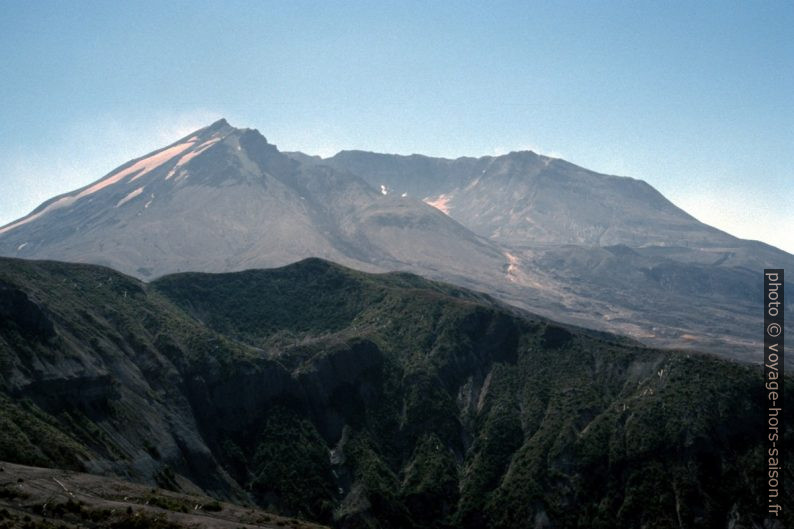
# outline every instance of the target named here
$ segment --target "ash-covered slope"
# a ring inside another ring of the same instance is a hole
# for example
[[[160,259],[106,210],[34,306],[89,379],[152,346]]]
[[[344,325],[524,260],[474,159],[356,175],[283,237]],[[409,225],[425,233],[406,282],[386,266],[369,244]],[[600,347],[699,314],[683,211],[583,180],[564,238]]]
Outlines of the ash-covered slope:
[[[275,512],[309,518],[347,529],[482,529],[521,529],[531,527],[594,528],[760,526],[766,508],[762,369],[699,355],[647,349],[621,338],[563,326],[507,308],[482,295],[407,274],[369,275],[313,258],[281,269],[219,274],[177,274],[147,284],[97,266],[0,259],[0,460],[99,472],[184,491],[201,489],[218,497],[252,501]],[[783,419],[790,444],[793,408],[786,404]],[[792,461],[786,458],[786,479],[791,479]]]
[[[642,181],[593,173],[563,161],[524,152],[495,157],[448,160],[418,156],[405,157],[348,151],[326,160],[297,153],[283,154],[255,130],[237,129],[222,120],[160,150],[126,164],[89,186],[47,201],[29,215],[0,229],[0,255],[32,259],[51,259],[107,265],[146,280],[179,271],[223,272],[282,265],[309,257],[321,257],[365,271],[408,271],[490,293],[512,304],[560,321],[625,334],[655,345],[715,351],[740,360],[760,361],[761,349],[758,322],[762,268],[794,268],[793,256],[762,243],[740,240],[696,221]]]
[[[104,264],[145,279],[180,271],[228,271],[282,265],[314,255],[367,270],[436,270],[445,277],[457,277],[462,282],[485,275],[498,276],[506,265],[505,256],[492,244],[418,200],[382,194],[354,175],[328,167],[298,163],[281,153],[255,130],[233,128],[223,119],[160,150],[125,164],[90,186],[49,200],[29,215],[0,229],[0,255]]]
[[[743,241],[700,222],[673,204],[646,182],[632,178],[600,174],[562,160],[524,151],[493,157],[446,159],[416,155],[404,156],[355,151],[343,151],[326,160],[308,159],[357,174],[375,187],[384,186],[398,194],[405,193],[435,205],[472,230],[491,239],[513,246],[542,243],[593,246],[627,245],[633,247],[658,246],[692,248],[722,248],[742,245]],[[776,255],[770,246],[767,251]]]
[[[503,297],[511,302],[573,323],[615,330],[658,345],[716,350],[735,358],[759,359],[761,346],[756,324],[762,309],[759,295],[763,268],[794,268],[794,256],[764,243],[739,239],[694,219],[645,182],[631,178],[599,174],[561,160],[523,151],[495,157],[444,159],[417,155],[403,156],[345,150],[330,159],[307,158],[306,163],[324,164],[357,174],[374,186],[425,200],[476,233],[500,245],[510,262],[506,275],[513,288],[504,289]]]

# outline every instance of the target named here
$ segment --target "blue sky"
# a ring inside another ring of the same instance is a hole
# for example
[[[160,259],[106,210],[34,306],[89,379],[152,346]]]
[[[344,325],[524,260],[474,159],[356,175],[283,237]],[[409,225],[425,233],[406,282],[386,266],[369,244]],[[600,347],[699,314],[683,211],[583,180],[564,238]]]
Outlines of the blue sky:
[[[51,196],[91,182],[132,157],[139,156],[223,116],[236,126],[257,128],[282,149],[329,155],[342,148],[452,156],[496,154],[525,148],[560,157],[598,171],[643,178],[696,217],[739,236],[763,240],[794,253],[794,5],[790,2],[329,2],[66,2],[31,2],[0,0],[0,102],[0,225],[20,217]]]

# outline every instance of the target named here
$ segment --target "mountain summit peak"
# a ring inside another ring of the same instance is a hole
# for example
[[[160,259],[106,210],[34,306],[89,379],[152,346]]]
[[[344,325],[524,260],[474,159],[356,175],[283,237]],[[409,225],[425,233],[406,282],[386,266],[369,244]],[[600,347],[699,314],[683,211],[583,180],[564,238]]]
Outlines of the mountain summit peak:
[[[258,129],[245,127],[246,128],[239,128],[232,126],[225,118],[221,118],[211,124],[194,132],[187,137],[197,136],[202,137],[209,135],[218,135],[225,136],[229,134],[235,133],[240,136],[248,138],[259,143],[263,143],[268,144],[267,139]]]
[[[196,132],[210,133],[229,132],[237,130],[235,127],[231,126],[225,118],[221,118]]]

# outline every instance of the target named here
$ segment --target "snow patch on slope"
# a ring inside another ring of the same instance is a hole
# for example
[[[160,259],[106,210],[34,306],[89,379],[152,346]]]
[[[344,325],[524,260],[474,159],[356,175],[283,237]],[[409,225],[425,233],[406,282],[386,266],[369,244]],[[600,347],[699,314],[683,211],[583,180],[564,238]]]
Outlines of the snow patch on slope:
[[[130,181],[134,180],[156,168],[195,144],[192,140],[183,143],[175,145],[136,162],[132,165],[118,172],[114,173],[85,189],[76,195],[65,196],[46,206],[42,211],[28,216],[1,229],[0,234],[4,233],[35,220],[52,211],[69,205],[84,197],[92,194],[118,182],[131,174],[136,174]]]
[[[139,171],[134,177],[130,179],[130,182],[134,181],[172,158],[173,158],[192,146],[194,142],[187,142],[185,143],[176,145],[138,162],[126,170],[121,173],[130,174]]]
[[[117,203],[115,207],[117,208],[138,196],[143,192],[144,187],[139,187],[133,191],[128,194]]]
[[[428,197],[422,200],[425,203],[439,210],[448,215],[449,215],[450,207],[449,205],[450,197],[445,194],[442,194],[435,198]]]
[[[188,163],[192,159],[201,154],[214,144],[221,140],[221,138],[214,138],[203,143],[189,153],[183,155],[165,177],[166,181],[167,180],[174,176],[177,170]]]
[[[519,270],[518,265],[518,258],[514,255],[508,252],[505,252],[505,256],[508,260],[507,279],[512,282],[518,282],[518,274]]]
[[[49,212],[71,204],[77,199],[77,197],[67,196],[59,199],[47,206],[41,211],[24,218],[1,229],[0,230],[0,234],[4,233],[34,220]]]

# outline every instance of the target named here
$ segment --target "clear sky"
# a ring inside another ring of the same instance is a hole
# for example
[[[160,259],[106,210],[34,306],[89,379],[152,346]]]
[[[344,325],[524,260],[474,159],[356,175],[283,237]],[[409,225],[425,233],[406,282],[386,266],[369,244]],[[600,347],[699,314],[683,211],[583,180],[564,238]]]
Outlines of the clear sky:
[[[92,182],[118,165],[224,116],[235,126],[257,128],[279,148],[329,156],[342,148],[448,156],[497,154],[525,148],[556,156],[598,171],[643,178],[697,218],[742,237],[760,239],[794,253],[794,2],[747,2],[414,2],[252,2],[63,2],[0,0],[0,225],[24,215],[47,198]]]

